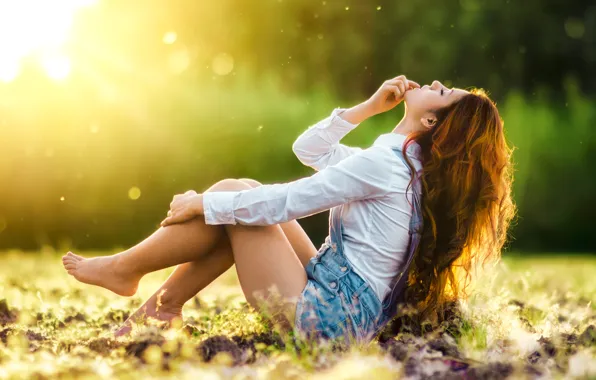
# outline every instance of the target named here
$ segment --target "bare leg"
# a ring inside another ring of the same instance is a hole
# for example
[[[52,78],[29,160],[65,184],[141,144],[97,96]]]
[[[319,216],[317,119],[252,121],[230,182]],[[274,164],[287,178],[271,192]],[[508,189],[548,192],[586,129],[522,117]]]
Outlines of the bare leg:
[[[104,287],[122,296],[131,296],[136,293],[140,279],[147,273],[180,264],[199,260],[213,250],[221,239],[227,239],[223,225],[207,225],[202,221],[191,228],[186,223],[173,225],[164,228],[160,228],[145,240],[133,247],[116,255],[86,259],[70,252],[62,258],[66,270],[78,280],[84,283]],[[305,233],[295,220],[285,223],[288,237],[296,247],[296,252],[304,266],[316,253],[316,250]],[[239,182],[248,187],[260,185],[257,181],[245,180],[222,180],[205,191],[230,191],[230,187]]]
[[[228,239],[223,239],[216,248],[203,258],[194,262],[179,265],[167,280],[162,285],[123,325],[116,333],[117,337],[126,334],[131,330],[130,320],[140,321],[148,316],[162,321],[169,322],[176,318],[182,318],[182,309],[184,304],[228,269],[234,262],[232,248]],[[310,239],[296,220],[280,224],[281,228],[293,247],[303,266],[307,265],[308,261],[315,255],[317,251]],[[196,230],[195,223],[200,223],[198,219],[181,224],[194,231]],[[259,182],[249,179],[241,179],[241,181],[253,187],[261,186]]]
[[[225,229],[221,226],[207,225],[203,222],[195,224],[193,228],[180,224],[160,228],[145,240],[133,247],[121,253],[110,256],[85,259],[70,252],[63,257],[63,263],[68,272],[78,280],[85,283],[104,287],[120,295],[131,296],[135,294],[140,280],[145,274],[179,264],[198,260],[214,249],[218,242],[225,237]]]
[[[196,261],[179,265],[170,276],[160,287],[123,325],[116,333],[116,337],[126,334],[131,330],[130,320],[138,322],[148,316],[162,321],[169,322],[176,318],[182,318],[182,309],[185,303],[231,267],[234,263],[232,248],[228,239],[223,239],[214,250],[202,258]],[[286,236],[296,251],[301,251],[300,258],[305,260],[304,265],[316,254],[316,250],[307,235],[296,221],[291,221],[280,225]],[[196,223],[200,223],[197,219],[183,224],[194,229]]]
[[[179,315],[183,304],[232,265],[231,247],[228,239],[222,239],[224,243],[218,242],[211,236],[205,236],[206,227],[221,227],[219,226],[207,226],[198,218],[189,222],[160,229],[150,237],[138,245],[120,254],[109,257],[86,260],[72,254],[65,256],[65,265],[68,271],[82,281],[106,287],[120,294],[128,295],[134,292],[140,278],[149,271],[172,265],[181,260],[196,260],[180,266],[156,293],[142,307],[148,314],[156,308],[160,295],[160,306],[156,312],[162,315],[159,319],[169,320]],[[300,263],[305,266],[309,259],[316,254],[316,250],[305,233],[295,220],[279,226],[294,249],[294,257],[298,254]],[[225,181],[221,181],[208,190],[224,191],[233,189],[226,189]],[[257,181],[241,180],[254,187],[260,185]],[[210,247],[214,244],[211,254],[206,254],[204,246]],[[234,188],[238,189],[238,180],[231,180]]]
[[[222,239],[222,241],[211,253],[196,261],[179,265],[168,278],[152,296],[148,298],[142,306],[126,320],[122,326],[116,331],[115,335],[120,336],[128,334],[132,327],[131,322],[139,323],[149,317],[164,322],[168,325],[175,319],[182,319],[182,309],[185,303],[232,266],[234,262],[232,251],[228,239]]]

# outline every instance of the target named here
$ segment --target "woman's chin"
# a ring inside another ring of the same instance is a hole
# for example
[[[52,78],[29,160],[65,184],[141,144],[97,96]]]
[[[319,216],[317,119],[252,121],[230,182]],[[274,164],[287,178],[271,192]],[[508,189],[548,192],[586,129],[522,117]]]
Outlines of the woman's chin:
[[[406,92],[404,95],[404,102],[406,106],[410,106],[415,98],[416,98],[416,92],[414,92],[418,89],[415,89],[407,91]]]

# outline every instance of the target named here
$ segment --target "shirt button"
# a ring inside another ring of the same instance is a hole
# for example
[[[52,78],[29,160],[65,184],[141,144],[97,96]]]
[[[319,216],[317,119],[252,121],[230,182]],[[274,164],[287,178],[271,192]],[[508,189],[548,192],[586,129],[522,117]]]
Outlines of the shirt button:
[[[331,282],[329,285],[330,287],[334,289],[334,287],[335,289],[337,285],[336,282]]]
[[[344,266],[340,268],[341,272],[346,272],[347,271],[347,267]]]

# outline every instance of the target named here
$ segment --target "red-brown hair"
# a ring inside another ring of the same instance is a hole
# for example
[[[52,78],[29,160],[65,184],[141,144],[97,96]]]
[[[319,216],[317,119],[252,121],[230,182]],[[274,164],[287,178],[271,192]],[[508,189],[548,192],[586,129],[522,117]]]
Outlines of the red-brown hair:
[[[476,263],[500,258],[501,249],[506,240],[508,227],[516,209],[511,197],[512,173],[511,155],[512,151],[505,139],[502,120],[495,105],[482,90],[476,89],[465,95],[455,103],[436,112],[438,120],[436,126],[426,131],[411,134],[406,141],[406,146],[415,140],[420,146],[423,168],[421,176],[423,229],[421,239],[408,274],[408,286],[406,290],[406,302],[415,306],[423,317],[429,317],[430,313],[437,312],[439,317],[443,315],[443,307],[446,303],[467,295],[465,289],[469,283],[471,270]]]

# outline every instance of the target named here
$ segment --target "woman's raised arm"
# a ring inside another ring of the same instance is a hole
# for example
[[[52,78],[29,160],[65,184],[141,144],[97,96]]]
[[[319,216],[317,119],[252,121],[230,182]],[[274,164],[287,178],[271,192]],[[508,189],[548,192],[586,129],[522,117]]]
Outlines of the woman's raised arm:
[[[361,148],[348,146],[338,143],[342,138],[362,122],[372,116],[390,110],[403,101],[405,92],[411,89],[420,87],[418,83],[408,80],[405,76],[401,75],[384,82],[378,90],[366,101],[348,109],[336,108],[329,117],[312,126],[300,135],[294,143],[292,148],[298,159],[304,164],[317,170],[321,170],[331,165],[335,165],[342,160],[363,150]]]
[[[347,146],[339,142],[342,138],[352,130],[357,127],[358,123],[352,123],[344,119],[343,115],[348,111],[343,108],[335,108],[331,115],[310,127],[297,138],[292,147],[293,151],[299,160],[305,165],[311,167],[317,171],[322,170],[330,165],[334,165],[349,156],[362,150],[361,148]]]

